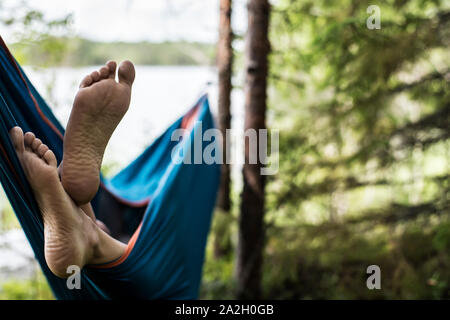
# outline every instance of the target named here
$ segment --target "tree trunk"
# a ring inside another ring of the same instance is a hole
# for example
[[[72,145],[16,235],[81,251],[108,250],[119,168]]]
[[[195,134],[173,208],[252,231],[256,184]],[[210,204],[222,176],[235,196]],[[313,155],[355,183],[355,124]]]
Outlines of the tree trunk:
[[[218,196],[217,206],[224,211],[228,212],[231,206],[230,195],[230,166],[226,162],[226,157],[228,153],[227,147],[226,130],[231,128],[231,114],[230,110],[232,85],[231,81],[232,73],[232,58],[233,60],[232,43],[231,14],[232,10],[232,0],[220,0],[220,13],[219,36],[217,59],[219,79],[219,97],[218,101],[219,119],[219,128],[222,134],[223,140],[223,161],[221,177],[221,183]]]
[[[231,25],[232,0],[220,0],[220,9],[219,38],[217,55],[219,92],[218,106],[219,120],[219,128],[222,134],[223,140],[223,163],[221,167],[221,182],[218,194],[217,203],[217,207],[222,210],[217,214],[229,214],[231,206],[230,193],[230,166],[226,160],[229,153],[229,145],[230,141],[227,141],[226,130],[231,128],[231,110],[230,112],[232,84],[231,80],[232,76],[232,62],[233,58],[232,43],[233,35]],[[227,233],[228,226],[220,226],[216,229],[214,241],[214,257],[219,258],[228,254],[231,249],[231,243]],[[225,223],[229,219],[219,219],[218,222]]]
[[[237,297],[241,299],[257,299],[261,297],[261,270],[263,259],[264,235],[264,208],[265,204],[264,197],[265,178],[260,171],[262,166],[259,157],[256,164],[249,164],[250,149],[247,139],[245,145],[245,163],[243,169],[243,188],[241,200],[241,210],[239,220],[239,239],[236,270],[237,274]],[[245,130],[253,129],[257,130],[266,128],[265,121],[266,108],[268,61],[268,56],[270,49],[268,34],[270,7],[268,0],[248,0],[248,31],[246,37],[246,72],[245,95]]]

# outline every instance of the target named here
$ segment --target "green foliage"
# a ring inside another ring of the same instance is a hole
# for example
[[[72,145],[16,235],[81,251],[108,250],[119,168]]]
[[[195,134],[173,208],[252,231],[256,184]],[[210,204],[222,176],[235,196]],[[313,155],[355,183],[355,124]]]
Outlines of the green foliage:
[[[54,298],[53,294],[42,273],[39,271],[34,279],[22,280],[18,279],[16,280],[9,280],[5,282],[0,283],[0,300],[53,300]]]
[[[220,259],[213,259],[212,249],[207,251],[207,261],[204,266],[202,282],[199,295],[200,299],[234,299],[234,287],[235,289],[233,273],[233,260],[231,257],[227,257]]]
[[[43,12],[38,11],[30,7],[27,1],[22,1],[19,3],[6,5],[0,0],[0,7],[1,11],[0,18],[0,23],[8,27],[14,35],[17,45],[14,51],[15,57],[20,63],[27,62],[30,56],[27,56],[28,52],[34,50],[39,53],[39,66],[45,66],[60,63],[63,59],[68,48],[67,43],[62,36],[66,36],[71,34],[72,15],[71,14],[55,19],[47,19]]]
[[[447,223],[440,225],[437,229],[436,235],[434,236],[433,241],[433,247],[440,252],[445,253],[443,254],[450,252],[450,223]]]
[[[5,230],[9,230],[15,228],[20,228],[19,222],[18,221],[12,209],[2,188],[0,188],[0,232]]]
[[[399,0],[378,1],[282,0],[273,7],[270,34],[272,48],[270,72],[269,111],[270,127],[280,129],[280,169],[278,174],[269,178],[266,200],[267,235],[263,276],[264,298],[309,299],[450,299],[449,193],[450,61],[450,5],[449,1]],[[366,268],[373,264],[381,266],[382,290],[368,290],[366,286]],[[370,30],[366,27],[367,7],[372,4],[379,5],[381,12],[381,30]],[[207,264],[220,265],[218,261],[207,260]],[[219,282],[225,285],[232,278]],[[213,272],[210,266],[204,272]]]
[[[274,49],[271,71],[274,75],[273,110],[277,116],[274,126],[285,127],[281,134],[281,174],[275,178],[278,193],[271,205],[277,210],[298,212],[299,205],[305,205],[306,200],[328,206],[332,215],[333,203],[352,196],[362,189],[375,195],[375,187],[379,189],[371,205],[385,203],[388,210],[390,202],[417,205],[426,198],[413,200],[412,195],[427,194],[429,198],[439,204],[437,210],[447,213],[449,206],[445,196],[448,192],[448,186],[442,185],[448,174],[448,134],[450,99],[448,87],[450,56],[444,49],[449,41],[450,14],[442,2],[402,1],[385,1],[381,3],[381,30],[370,30],[365,27],[367,2],[341,1],[337,4],[326,1],[285,1],[273,12],[272,43]],[[346,211],[360,212],[360,207],[369,208],[369,203],[356,200]],[[432,170],[433,166],[438,162],[442,163],[438,170]],[[444,186],[440,193],[435,192],[440,186]],[[420,191],[413,186],[422,185]]]
[[[450,116],[449,72],[450,54],[445,49],[449,44],[450,12],[444,1],[380,1],[381,30],[369,30],[366,25],[368,1],[307,1],[287,0],[282,2],[272,15],[272,44],[274,51],[271,58],[273,79],[272,109],[276,116],[273,126],[284,127],[280,134],[280,174],[273,178],[269,187],[268,215],[277,231],[269,234],[268,248],[276,257],[267,260],[295,259],[281,264],[277,275],[287,279],[286,285],[280,284],[278,292],[285,297],[308,298],[449,298],[447,218],[450,212],[449,194],[448,131]],[[383,277],[383,291],[369,291],[365,286],[365,268],[371,264],[380,265]],[[293,250],[286,253],[273,241],[275,236],[285,243],[291,229],[297,230],[288,240]],[[287,277],[282,273],[290,264],[292,272]],[[266,284],[270,288],[274,282],[266,277]],[[290,283],[292,288],[285,290]]]
[[[450,299],[450,250],[436,249],[436,244],[440,248],[441,241],[448,245],[448,237],[449,221],[438,219],[435,224],[425,226],[421,223],[413,222],[402,223],[396,226],[380,226],[373,228],[370,224],[357,230],[344,224],[306,225],[281,228],[271,227],[268,231],[268,242],[266,247],[263,282],[264,298],[287,299]],[[228,257],[216,261],[209,250],[200,294],[202,299],[221,299],[233,297],[234,283],[232,260]],[[366,286],[367,275],[366,268],[373,264],[380,265],[382,290],[368,290]]]

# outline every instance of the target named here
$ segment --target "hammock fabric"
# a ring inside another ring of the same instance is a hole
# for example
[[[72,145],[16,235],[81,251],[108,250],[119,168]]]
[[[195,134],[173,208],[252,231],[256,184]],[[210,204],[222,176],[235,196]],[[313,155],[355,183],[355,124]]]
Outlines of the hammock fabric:
[[[193,148],[194,138],[214,125],[207,98],[203,96],[189,112],[174,123],[135,160],[111,180],[103,179],[98,192],[92,203],[96,216],[109,227],[114,237],[129,240],[126,251],[122,257],[110,263],[84,267],[81,272],[81,289],[68,289],[67,281],[53,275],[46,265],[44,253],[43,223],[38,207],[8,135],[10,129],[18,124],[25,131],[31,131],[53,150],[60,163],[62,156],[64,130],[10,53],[0,36],[0,181],[56,298],[61,299],[102,299],[125,298],[152,299],[195,299],[198,293],[204,256],[205,247],[220,176],[220,167],[216,164],[186,164],[172,161],[173,149],[183,159],[192,156],[189,151]],[[183,127],[187,133],[178,141],[171,141],[172,132]]]

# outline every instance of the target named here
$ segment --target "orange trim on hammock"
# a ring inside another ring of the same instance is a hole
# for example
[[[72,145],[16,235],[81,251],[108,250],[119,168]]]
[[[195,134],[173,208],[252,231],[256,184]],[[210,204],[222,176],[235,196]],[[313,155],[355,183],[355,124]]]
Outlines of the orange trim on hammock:
[[[200,107],[199,103],[197,106],[196,106],[192,109],[184,116],[182,120],[181,127],[183,129],[191,129],[198,115]]]
[[[142,225],[142,220],[139,226],[128,243],[125,251],[120,258],[109,263],[98,265],[90,265],[87,267],[101,269],[107,268],[111,268],[119,265],[125,261],[127,259],[135,245],[139,236]]]

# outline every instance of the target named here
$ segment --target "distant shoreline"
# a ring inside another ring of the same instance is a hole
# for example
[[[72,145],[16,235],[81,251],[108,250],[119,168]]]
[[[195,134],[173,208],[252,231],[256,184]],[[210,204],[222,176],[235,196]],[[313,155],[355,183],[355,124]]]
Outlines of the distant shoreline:
[[[101,65],[106,61],[112,59],[117,61],[128,59],[138,65],[161,66],[210,66],[214,65],[215,57],[215,45],[206,43],[180,41],[174,42],[101,42],[75,37],[70,38],[64,37],[52,37],[48,36],[38,40],[20,42],[11,44],[10,48],[13,54],[20,63],[24,65],[51,67],[80,67],[96,65]]]

